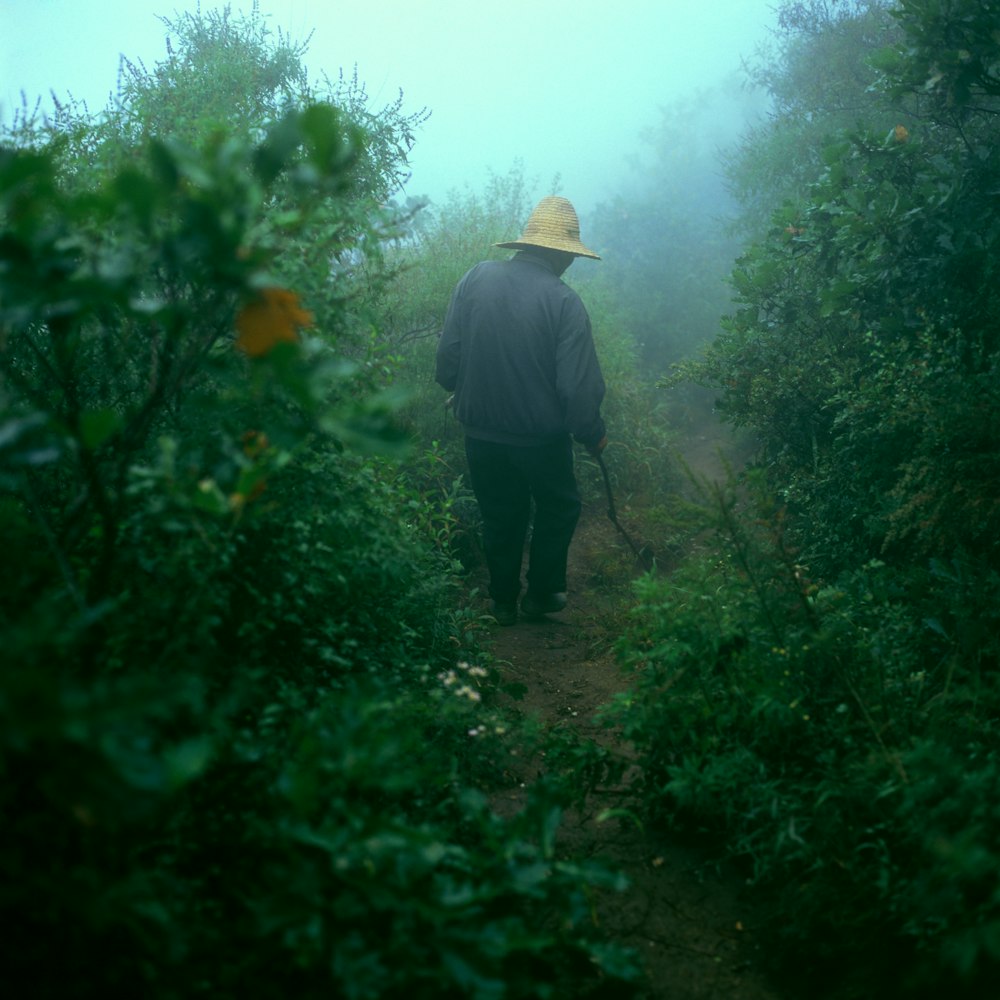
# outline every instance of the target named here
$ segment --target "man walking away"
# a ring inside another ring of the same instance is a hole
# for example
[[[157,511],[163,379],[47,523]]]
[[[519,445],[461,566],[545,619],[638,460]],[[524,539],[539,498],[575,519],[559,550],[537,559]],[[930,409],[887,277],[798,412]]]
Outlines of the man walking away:
[[[528,558],[527,591],[519,606],[529,619],[562,610],[566,604],[568,550],[582,509],[574,472],[572,445],[574,438],[596,457],[606,445],[605,426],[600,414],[605,385],[594,346],[589,316],[578,294],[560,279],[575,257],[601,258],[581,242],[578,215],[569,200],[551,195],[538,202],[517,241],[495,244],[518,252],[509,260],[480,262],[462,277],[452,295],[437,351],[436,381],[453,394],[455,413],[463,426],[472,486],[480,507],[494,616],[502,626],[516,623],[524,547],[534,502],[534,518]]]

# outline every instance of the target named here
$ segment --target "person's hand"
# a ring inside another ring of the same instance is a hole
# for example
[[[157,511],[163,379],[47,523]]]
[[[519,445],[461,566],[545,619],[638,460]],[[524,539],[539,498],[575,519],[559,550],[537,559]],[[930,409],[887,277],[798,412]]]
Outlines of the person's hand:
[[[606,435],[601,438],[601,440],[595,444],[587,446],[588,453],[595,458],[599,456],[605,448],[608,442],[607,436]]]

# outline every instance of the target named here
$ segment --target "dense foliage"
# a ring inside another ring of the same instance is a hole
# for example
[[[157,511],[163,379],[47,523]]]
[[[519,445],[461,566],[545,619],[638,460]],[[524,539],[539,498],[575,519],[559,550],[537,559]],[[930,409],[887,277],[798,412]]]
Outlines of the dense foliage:
[[[725,489],[705,488],[700,521],[704,547],[670,581],[645,580],[634,625],[621,645],[636,674],[636,686],[614,713],[643,752],[645,798],[651,814],[721,835],[768,901],[772,954],[810,997],[823,988],[849,996],[984,996],[1000,967],[1000,889],[997,885],[1000,625],[1000,467],[998,463],[998,180],[996,67],[1000,62],[1000,9],[993,3],[904,0],[899,3],[786,3],[779,58],[763,74],[776,98],[772,124],[752,132],[729,162],[754,218],[770,202],[771,226],[746,248],[732,274],[737,306],[703,356],[683,364],[665,384],[691,377],[717,391],[720,412],[761,441],[755,476]]]
[[[54,124],[21,121],[0,150],[0,537],[6,556],[0,607],[0,766],[3,772],[0,907],[8,927],[3,971],[38,996],[578,996],[635,979],[633,960],[601,939],[591,917],[590,892],[621,883],[600,865],[558,857],[554,838],[569,791],[555,778],[528,791],[525,810],[509,821],[495,817],[487,802],[514,729],[493,703],[500,678],[478,641],[484,624],[460,598],[451,542],[456,520],[448,505],[434,506],[392,459],[404,442],[391,417],[396,401],[371,358],[367,295],[390,279],[377,248],[386,237],[385,180],[401,170],[401,147],[381,144],[398,109],[379,120],[333,103],[301,100],[294,47],[271,47],[258,15],[235,22],[225,14],[185,17],[169,59],[150,76],[130,75],[122,103],[89,129],[79,113]],[[221,61],[242,79],[265,80],[270,95],[226,120],[198,99]]]
[[[1000,229],[994,194],[998,165],[996,147],[998,107],[987,89],[971,96],[959,107],[952,89],[919,94],[920,118],[886,119],[874,131],[846,134],[828,146],[805,199],[783,206],[768,239],[747,250],[733,276],[741,304],[709,353],[702,372],[724,391],[721,405],[734,422],[751,425],[761,437],[787,495],[808,520],[803,530],[813,565],[838,566],[849,560],[896,552],[905,563],[962,546],[996,563],[998,468],[996,464],[997,242]],[[872,54],[887,74],[883,88],[903,91],[907,62],[893,49]],[[920,14],[906,6],[895,18],[908,28]]]
[[[613,766],[605,750],[525,729],[508,711],[467,570],[478,568],[476,510],[463,476],[461,435],[432,379],[434,341],[453,283],[497,241],[515,237],[538,194],[517,163],[487,186],[424,209],[396,200],[423,112],[371,108],[356,76],[310,84],[300,44],[226,8],[168,18],[168,57],[152,70],[124,61],[118,98],[100,116],[69,100],[49,119],[25,109],[0,142],[0,542],[7,557],[0,592],[1,909],[7,920],[6,972],[39,995],[540,997],[626,995],[638,988],[635,957],[602,939],[591,896],[623,882],[600,864],[565,857],[556,844],[561,812]],[[678,567],[642,578],[618,648],[631,686],[605,713],[634,746],[639,808],[656,829],[683,830],[745,864],[771,960],[791,995],[908,998],[985,996],[1000,967],[1000,551],[998,349],[1000,6],[989,0],[803,0],[780,5],[777,32],[738,101],[725,88],[667,108],[647,134],[636,187],[612,194],[583,226],[604,261],[579,263],[566,277],[585,295],[608,384],[609,466],[616,494]],[[682,433],[698,434],[704,399],[761,446],[753,465],[721,485],[697,480],[683,503],[672,447]],[[489,806],[511,756],[541,742],[549,748],[546,776],[525,791],[525,809],[503,820]],[[584,498],[600,506],[603,482],[581,455]],[[741,133],[764,91],[771,114]]]

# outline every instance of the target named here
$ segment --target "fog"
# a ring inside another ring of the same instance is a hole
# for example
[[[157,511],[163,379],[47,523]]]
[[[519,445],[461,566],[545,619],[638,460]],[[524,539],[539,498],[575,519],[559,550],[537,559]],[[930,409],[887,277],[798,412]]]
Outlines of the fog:
[[[527,179],[550,191],[557,175],[559,189],[584,213],[612,195],[638,145],[638,134],[655,123],[660,108],[733,75],[766,38],[776,0],[624,0],[616,6],[601,0],[578,0],[573,5],[536,0],[477,3],[466,0],[373,0],[369,3],[328,0],[261,0],[259,6],[271,26],[300,42],[312,35],[304,60],[313,82],[356,69],[374,111],[394,101],[402,91],[404,112],[430,111],[410,157],[412,177],[403,194],[439,201],[454,189],[479,188],[491,172],[504,173],[519,162]],[[8,123],[25,96],[30,107],[41,97],[43,110],[52,107],[51,95],[86,101],[91,113],[104,107],[115,90],[121,55],[152,67],[166,55],[166,30],[157,15],[170,17],[197,6],[165,0],[0,0],[0,115]],[[234,14],[250,11],[249,1],[229,4]],[[203,9],[224,6],[204,0]]]

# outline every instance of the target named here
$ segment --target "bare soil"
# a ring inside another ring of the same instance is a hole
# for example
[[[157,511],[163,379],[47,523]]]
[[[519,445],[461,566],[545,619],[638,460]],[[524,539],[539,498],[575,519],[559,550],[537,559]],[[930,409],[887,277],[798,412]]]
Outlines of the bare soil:
[[[600,789],[590,796],[581,814],[565,817],[559,849],[574,857],[599,857],[627,876],[630,885],[624,894],[608,894],[599,901],[597,916],[608,935],[638,951],[649,978],[644,1000],[779,1000],[780,994],[765,978],[753,911],[745,895],[745,880],[734,870],[713,862],[705,851],[629,822],[596,820],[604,810],[628,808],[630,791],[623,787]],[[548,727],[570,726],[581,735],[628,755],[629,749],[620,736],[595,719],[598,710],[628,688],[628,678],[612,650],[632,602],[631,581],[644,570],[606,515],[606,504],[597,501],[587,504],[570,553],[569,603],[563,613],[492,630],[492,650],[506,679],[525,685],[526,694],[516,707]],[[693,439],[684,460],[703,474],[721,473],[721,462],[711,437]],[[505,814],[518,809],[523,792],[516,785],[498,795],[494,807]],[[618,518],[628,531],[629,509],[618,507]],[[544,770],[544,760],[523,763],[525,769]]]

